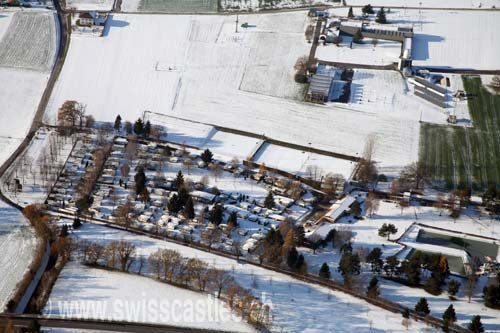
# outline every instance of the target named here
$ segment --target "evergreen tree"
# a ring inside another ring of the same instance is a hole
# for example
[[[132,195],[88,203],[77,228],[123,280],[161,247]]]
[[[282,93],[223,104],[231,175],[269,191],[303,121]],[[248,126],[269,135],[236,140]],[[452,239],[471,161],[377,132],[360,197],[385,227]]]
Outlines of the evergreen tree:
[[[293,247],[288,251],[286,261],[289,268],[294,269],[298,260],[299,256],[299,255],[295,247]]]
[[[374,298],[378,297],[380,293],[379,290],[378,280],[376,277],[372,277],[367,288],[367,296],[373,298]]]
[[[488,286],[483,289],[484,298],[485,306],[493,308],[500,309],[500,285],[492,285]]]
[[[478,315],[477,315],[473,317],[468,327],[469,330],[474,333],[480,333],[484,332],[484,328],[481,321],[481,317]]]
[[[374,11],[372,6],[370,5],[372,4],[367,4],[369,5],[365,5],[362,9],[362,13],[365,14],[374,14]]]
[[[295,244],[297,244],[299,246],[303,245],[303,244],[305,240],[305,231],[303,227],[304,226],[299,226],[294,230]]]
[[[338,270],[344,278],[345,282],[348,282],[353,275],[360,275],[360,259],[358,254],[354,254],[350,251],[344,251],[339,263]]]
[[[350,210],[351,210],[351,214],[357,217],[359,217],[361,215],[361,211],[362,212],[360,203],[357,200],[351,205]]]
[[[405,308],[402,313],[403,318],[409,319],[410,317],[410,312],[408,308]]]
[[[416,304],[415,308],[415,312],[416,312],[421,315],[425,316],[430,314],[430,311],[428,303],[426,299],[427,298],[420,298],[419,302]]]
[[[61,229],[60,232],[59,237],[63,237],[63,238],[68,236],[68,225],[64,224]]]
[[[184,206],[186,203],[189,197],[189,194],[185,186],[181,186],[178,188],[178,192],[179,204],[182,206]]]
[[[174,187],[177,189],[179,189],[183,187],[184,183],[184,179],[182,171],[179,170],[177,174],[176,178],[174,182]]]
[[[297,259],[296,263],[295,264],[294,270],[297,272],[303,273],[307,273],[307,264],[306,264],[304,256],[301,254],[300,254]]]
[[[383,262],[381,258],[382,254],[382,252],[380,248],[375,248],[367,255],[366,262],[371,264],[372,273],[373,272],[380,272],[381,268],[382,268]]]
[[[398,230],[395,226],[394,224],[387,224],[385,223],[379,228],[378,233],[380,237],[387,237],[387,240],[389,240],[391,234],[396,234]]]
[[[143,191],[145,187],[146,183],[146,178],[145,173],[143,168],[141,167],[136,173],[134,177],[135,185],[135,193],[138,195],[140,195]]]
[[[181,209],[178,198],[177,194],[174,194],[170,199],[167,205],[167,208],[170,213],[177,213]]]
[[[151,124],[149,120],[148,120],[144,126],[143,135],[144,138],[149,138],[149,137],[151,133]]]
[[[419,256],[416,254],[420,253],[417,251],[408,261],[404,261],[402,264],[402,268],[404,272],[407,277],[408,284],[411,286],[418,286],[420,283],[421,264]]]
[[[227,223],[228,225],[234,227],[232,228],[236,228],[238,226],[237,215],[236,211],[234,211],[229,214],[229,215]]]
[[[77,229],[81,227],[82,224],[80,219],[78,216],[74,218],[73,225],[72,224],[73,229]]]
[[[447,287],[447,291],[450,297],[455,297],[459,290],[461,284],[456,280],[452,279],[448,281]]]
[[[449,306],[443,314],[442,319],[443,317],[443,321],[449,325],[454,323],[457,320],[456,313],[452,304],[449,305]]]
[[[210,222],[218,226],[219,225],[222,223],[223,219],[223,209],[224,211],[223,205],[219,204],[215,204],[210,212],[209,217]]]
[[[195,216],[194,206],[193,201],[191,196],[188,196],[188,198],[185,205],[184,211],[186,218],[191,219],[193,219]]]
[[[134,133],[139,136],[143,135],[144,131],[144,124],[141,118],[138,118],[134,124]]]
[[[348,13],[347,17],[348,15],[348,18],[354,18],[353,10],[352,5],[349,9]]]
[[[424,290],[431,294],[436,295],[440,295],[442,291],[441,288],[441,281],[433,272],[430,277],[427,281],[424,286]]]
[[[377,14],[376,19],[375,21],[380,24],[385,24],[387,23],[386,14],[383,6]]]
[[[264,203],[264,207],[270,209],[274,207],[274,196],[271,190],[270,192],[269,190],[268,194],[265,199]]]
[[[212,162],[213,158],[213,154],[208,148],[201,154],[201,158],[207,165]]]
[[[319,273],[319,277],[327,279],[330,279],[331,275],[330,269],[327,263],[323,263],[320,269]]]
[[[120,115],[117,115],[117,116],[114,123],[114,128],[116,131],[120,131],[121,127],[121,123],[122,119]]]
[[[360,44],[361,44],[364,37],[362,33],[361,29],[358,29],[353,37],[352,41],[355,43]]]
[[[397,256],[393,255],[386,258],[386,262],[384,266],[384,269],[386,273],[390,276],[391,276],[396,273],[397,273],[397,267],[398,267],[400,263],[398,259],[397,260]]]

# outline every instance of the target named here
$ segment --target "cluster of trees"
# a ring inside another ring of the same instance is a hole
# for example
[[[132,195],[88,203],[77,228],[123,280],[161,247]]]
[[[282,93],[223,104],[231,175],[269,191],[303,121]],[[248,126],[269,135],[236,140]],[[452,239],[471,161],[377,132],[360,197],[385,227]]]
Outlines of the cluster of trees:
[[[64,102],[62,106],[59,108],[58,113],[57,123],[58,127],[58,132],[62,135],[69,135],[73,134],[76,130],[81,129],[85,126],[86,127],[91,127],[95,121],[92,116],[86,116],[86,105],[73,100],[69,100]]]
[[[449,332],[449,328],[454,325],[457,320],[456,311],[451,303],[445,311],[442,316],[443,324],[442,328],[443,332]],[[424,317],[430,315],[431,311],[428,302],[426,298],[420,298],[416,305],[414,309],[417,314]],[[480,333],[484,332],[484,328],[481,321],[481,317],[478,315],[474,315],[471,320],[467,327],[471,332],[476,333]],[[409,318],[409,311],[408,310],[402,315],[406,318]]]
[[[85,172],[84,176],[82,177],[77,185],[76,190],[77,198],[75,204],[80,210],[84,212],[88,210],[93,203],[93,199],[92,192],[97,181],[101,174],[105,164],[106,160],[109,156],[113,147],[109,144],[105,144],[105,145],[98,147],[94,152],[92,156],[92,164],[87,166]]]
[[[304,230],[302,227],[296,227],[292,220],[284,220],[278,230],[271,228],[261,244],[261,245],[257,252],[260,254],[260,260],[268,264],[278,266],[285,267],[295,272],[303,273],[303,274],[307,273],[307,264],[304,258],[304,256],[297,251],[297,247],[303,245],[305,241]]]
[[[484,301],[486,306],[491,308],[500,309],[500,273],[498,273],[495,281],[488,286],[484,287],[483,292]]]
[[[235,282],[233,277],[229,272],[211,267],[205,262],[196,258],[185,258],[177,251],[169,249],[158,249],[149,256],[148,261],[149,272],[155,276],[158,280],[166,282],[195,290],[211,292],[215,293],[218,298],[224,297],[231,308],[241,314],[253,324],[259,327],[267,327],[271,321],[269,307],[261,303],[259,299],[253,296],[250,290],[244,288]]]
[[[81,261],[85,264],[93,266],[104,266],[113,269],[118,269],[123,272],[129,272],[132,265],[136,259],[136,246],[132,243],[124,240],[116,241],[112,241],[105,246],[100,244],[84,240],[79,243],[79,246]],[[139,273],[142,269],[142,261],[139,264]]]

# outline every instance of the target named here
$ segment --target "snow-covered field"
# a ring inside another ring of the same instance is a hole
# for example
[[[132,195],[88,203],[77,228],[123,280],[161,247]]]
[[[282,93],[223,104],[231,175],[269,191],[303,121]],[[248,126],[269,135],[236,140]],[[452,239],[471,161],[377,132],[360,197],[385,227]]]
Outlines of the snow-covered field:
[[[412,26],[414,33],[412,49],[413,66],[422,66],[467,69],[488,69],[492,70],[500,68],[500,59],[494,55],[498,53],[498,45],[500,45],[500,38],[496,32],[500,27],[500,11],[444,10],[392,9],[387,15],[388,24],[395,25]],[[348,62],[356,62],[360,57],[361,52],[354,52],[359,46],[354,45],[354,50],[350,50],[343,47],[339,48],[331,45],[324,47],[319,47],[317,52],[324,52],[324,49],[330,49],[332,54],[345,52],[355,60],[344,59]],[[347,8],[331,10],[337,15],[347,16]],[[369,43],[366,47],[365,59],[371,59],[369,51],[371,45]],[[361,15],[361,8],[354,8],[354,15]],[[382,40],[380,44],[375,49],[380,48],[384,51]],[[442,2],[432,2],[439,7]],[[481,53],[481,57],[476,56],[479,49]],[[377,59],[372,59],[374,64],[378,64]],[[374,19],[374,15],[370,15],[370,19]],[[499,4],[499,0],[492,0]]]
[[[114,320],[123,320],[217,330],[230,330],[236,332],[257,332],[252,327],[235,314],[231,314],[231,310],[221,301],[205,294],[184,289],[141,276],[86,267],[76,262],[70,262],[63,270],[56,283],[43,313],[47,315]],[[192,315],[186,313],[190,308],[194,310]]]
[[[255,157],[255,162],[264,164],[267,166],[286,171],[297,175],[319,179],[329,173],[334,174],[341,174],[346,179],[350,178],[355,163],[350,161],[319,154],[289,148],[266,143]]]
[[[0,253],[3,253],[0,257],[0,273],[2,277],[0,280],[0,311],[4,309],[17,284],[24,274],[32,260],[36,244],[36,240],[34,232],[29,223],[18,210],[0,201],[0,216],[2,217],[0,223]]]
[[[108,35],[98,39],[74,37],[62,73],[49,103],[47,120],[53,122],[58,107],[67,99],[74,99],[86,104],[88,113],[103,121],[113,121],[118,111],[125,120],[135,120],[146,110],[265,135],[271,138],[303,145],[310,142],[312,147],[355,156],[362,153],[367,137],[374,135],[378,138],[375,156],[386,170],[392,170],[417,159],[419,122],[413,119],[401,119],[379,114],[356,112],[335,107],[316,106],[278,97],[295,95],[302,87],[293,82],[293,64],[297,58],[307,53],[310,46],[303,37],[307,17],[304,11],[286,13],[239,16],[239,20],[257,26],[235,33],[234,16],[200,16],[114,15]]]
[[[122,5],[122,11],[127,12],[151,12],[174,13],[198,13],[217,12],[217,0],[123,0]]]
[[[401,315],[388,312],[345,294],[299,281],[285,275],[272,272],[258,267],[237,263],[236,261],[171,243],[157,240],[95,225],[85,225],[74,233],[78,239],[85,239],[103,243],[123,239],[133,242],[138,248],[140,253],[146,256],[159,248],[169,248],[178,250],[184,257],[196,257],[203,260],[216,267],[232,271],[237,282],[245,287],[259,290],[261,298],[265,295],[267,304],[272,303],[272,309],[274,316],[272,332],[307,332],[312,333],[319,332],[371,332],[375,331],[386,332],[406,332],[406,328],[401,325]],[[413,322],[411,328],[412,332],[438,332],[421,323]]]
[[[381,65],[388,65],[394,63],[398,63],[401,52],[401,42],[379,40],[375,47],[372,43],[372,39],[368,38],[364,38],[362,44],[352,43],[352,38],[344,35],[342,42],[337,46],[333,44],[319,45],[316,52],[316,57],[321,60],[325,61],[344,62],[360,64]],[[335,12],[341,12],[340,9]]]
[[[220,131],[213,126],[160,115],[156,114],[146,113],[146,119],[152,123],[163,127],[167,134],[162,138],[172,142],[202,149],[208,148],[213,152],[216,159],[224,161],[228,161],[235,157],[241,160],[245,159],[251,155],[262,141],[261,139]]]
[[[48,78],[48,72],[54,61],[56,44],[56,37],[54,15],[51,11],[39,10],[22,11],[14,10],[0,10],[0,147],[0,164],[4,163],[20,144],[29,128]],[[19,280],[22,278],[32,259],[36,241],[33,231],[28,222],[18,210],[0,201],[0,251],[2,255],[0,259],[0,309],[4,307]]]
[[[19,68],[40,71],[49,71],[53,65],[56,46],[56,31],[54,14],[50,11],[19,11],[14,13],[9,26],[2,38],[0,44],[0,66],[5,67]]]
[[[105,11],[111,11],[113,8],[114,0],[66,0],[66,9],[72,9],[84,11],[94,10]]]

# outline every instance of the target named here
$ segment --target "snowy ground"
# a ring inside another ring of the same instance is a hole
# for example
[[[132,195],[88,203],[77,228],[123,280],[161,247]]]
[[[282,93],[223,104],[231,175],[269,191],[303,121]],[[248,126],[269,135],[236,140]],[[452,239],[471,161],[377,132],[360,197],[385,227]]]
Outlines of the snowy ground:
[[[259,163],[263,163],[267,166],[282,170],[305,177],[311,177],[319,179],[329,173],[334,174],[341,174],[346,179],[350,178],[354,166],[354,162],[332,157],[289,148],[266,143],[255,157],[255,162]]]
[[[75,236],[80,239],[86,239],[104,243],[114,240],[124,239],[134,242],[139,249],[139,253],[146,256],[158,248],[169,248],[179,250],[183,256],[199,258],[217,267],[232,271],[237,282],[245,287],[257,289],[262,292],[261,299],[265,294],[266,302],[272,303],[274,318],[274,323],[271,332],[323,332],[327,331],[348,332],[355,330],[357,332],[389,331],[394,332],[406,332],[406,328],[401,325],[401,315],[391,313],[339,292],[335,292],[321,287],[301,282],[287,276],[249,265],[239,264],[232,260],[208,253],[195,250],[182,246],[135,235],[94,225],[85,225],[79,230],[75,231]],[[413,323],[411,332],[435,332],[421,323]],[[324,309],[319,312],[315,309]]]
[[[372,39],[368,38],[364,38],[361,44],[353,43],[351,37],[344,36],[341,43],[337,46],[331,43],[326,45],[320,44],[317,49],[316,54],[317,58],[324,61],[345,62],[360,64],[381,65],[388,65],[399,62],[399,57],[401,53],[401,42],[387,41],[382,40],[378,41],[376,47],[372,43]],[[339,8],[336,12],[340,12]]]
[[[220,9],[227,11],[252,11],[264,9],[278,9],[291,8],[304,7],[316,5],[322,5],[326,4],[331,5],[335,5],[335,3],[323,0],[311,0],[306,2],[302,0],[281,0],[273,1],[251,0],[220,0]]]
[[[32,260],[36,244],[36,240],[34,232],[29,223],[18,210],[0,201],[0,215],[2,218],[0,222],[0,252],[2,255],[0,258],[0,274],[3,276],[0,280],[0,311],[4,309],[17,284],[24,274]]]
[[[500,68],[500,59],[494,55],[498,53],[498,45],[500,45],[500,38],[496,32],[500,27],[500,11],[471,11],[449,10],[417,10],[393,9],[387,15],[388,24],[413,26],[414,35],[412,49],[413,66],[422,66],[467,69],[487,69],[494,70]],[[347,8],[332,10],[335,14],[347,16]],[[354,8],[354,15],[361,15],[361,8]],[[477,57],[477,50],[481,50],[482,57]],[[433,2],[437,5],[441,5],[441,2]],[[492,0],[498,4],[499,0]],[[375,15],[371,15],[372,20]]]
[[[66,8],[71,9],[83,11],[95,10],[102,11],[111,11],[113,8],[114,0],[66,0]]]
[[[41,10],[26,10],[22,12],[15,10],[0,10],[0,99],[1,103],[0,110],[0,164],[3,164],[19,145],[27,132],[48,79],[48,72],[55,58],[56,32],[54,15],[51,11]],[[0,211],[2,218],[0,222],[0,252],[2,256],[0,260],[0,310],[4,307],[16,285],[23,276],[32,259],[36,243],[33,231],[28,222],[18,210],[0,201]]]
[[[375,7],[379,6],[392,7],[400,6],[401,7],[444,8],[490,8],[493,6],[500,8],[500,0],[442,0],[438,1],[432,0],[421,0],[417,1],[401,0],[371,0],[370,3]],[[348,0],[347,3],[348,6],[353,5],[363,6],[366,5],[366,1],[360,0]]]
[[[297,58],[307,53],[310,47],[303,35],[307,19],[305,11],[286,13],[239,16],[240,21],[258,26],[234,33],[234,16],[180,16],[114,15],[109,31],[104,38],[94,39],[74,37],[60,78],[49,103],[47,120],[53,122],[58,107],[67,99],[74,99],[86,104],[88,113],[103,121],[113,121],[117,114],[106,110],[119,110],[123,119],[135,121],[146,110],[265,135],[274,139],[300,144],[311,142],[312,147],[355,156],[362,153],[367,137],[376,136],[378,140],[375,156],[386,170],[394,170],[417,159],[419,123],[415,120],[365,112],[354,112],[342,108],[311,105],[284,98],[296,95],[303,87],[293,82],[293,65]],[[172,50],[171,44],[179,46]]]
[[[167,141],[198,148],[203,150],[207,148],[213,152],[216,159],[224,161],[229,161],[234,157],[238,158],[240,161],[249,157],[260,144],[262,140],[250,137],[219,131],[213,126],[179,119],[157,114],[146,113],[146,119],[154,124],[163,126],[167,134],[162,137]]]
[[[123,320],[218,330],[229,330],[237,332],[257,332],[229,309],[222,302],[205,294],[180,288],[148,278],[130,274],[109,271],[101,269],[89,268],[76,262],[70,262],[63,270],[56,283],[43,313],[49,315],[114,320]],[[185,313],[191,306],[195,311],[192,316]],[[161,309],[160,305],[167,307]]]

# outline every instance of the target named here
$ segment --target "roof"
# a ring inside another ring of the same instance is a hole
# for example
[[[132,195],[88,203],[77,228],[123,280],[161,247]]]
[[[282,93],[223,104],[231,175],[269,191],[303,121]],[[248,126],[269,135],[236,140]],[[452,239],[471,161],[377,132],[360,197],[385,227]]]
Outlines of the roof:
[[[94,19],[92,15],[88,12],[83,12],[79,14],[79,18],[92,19]]]
[[[210,202],[214,200],[216,196],[210,193],[202,191],[193,191],[190,193],[192,197],[199,198],[210,201]]]
[[[310,83],[309,92],[312,94],[321,94],[327,96],[329,95],[331,85],[332,85],[333,78],[329,75],[321,74],[315,74],[312,78]]]
[[[334,222],[346,211],[347,211],[352,204],[353,204],[356,199],[352,196],[349,195],[337,201],[331,206],[329,211],[328,211],[324,217],[325,218]]]

